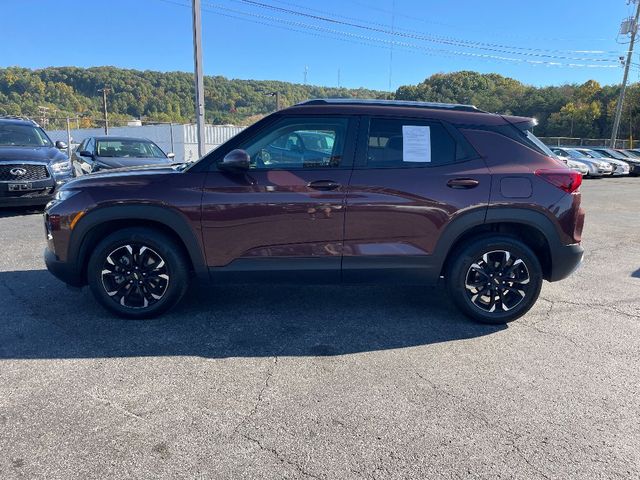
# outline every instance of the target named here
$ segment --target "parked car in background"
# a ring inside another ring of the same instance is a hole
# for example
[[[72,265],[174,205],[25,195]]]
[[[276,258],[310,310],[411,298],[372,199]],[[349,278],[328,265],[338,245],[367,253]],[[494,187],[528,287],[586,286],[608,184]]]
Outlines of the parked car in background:
[[[34,120],[18,117],[0,117],[0,206],[38,206],[45,205],[52,197],[56,188],[73,177],[71,165],[67,156],[61,149],[66,149],[66,144],[60,141],[53,143],[42,128]]]
[[[99,171],[127,167],[157,165],[170,165],[173,161],[174,153],[165,154],[155,143],[150,140],[142,138],[103,136],[85,138],[76,149],[72,156],[72,161],[76,175],[78,176]]]
[[[611,164],[614,168],[612,175],[615,176],[622,176],[630,174],[630,165],[625,159],[624,161],[620,159],[607,157],[596,151],[588,148],[584,148],[580,147],[575,149],[582,154],[591,158],[597,159],[604,160]]]
[[[274,113],[255,123],[195,163],[83,176],[64,186],[47,209],[44,220],[47,237],[46,264],[52,273],[71,285],[88,285],[98,301],[113,313],[130,318],[149,318],[168,310],[185,294],[191,276],[212,281],[211,295],[221,283],[381,283],[431,285],[444,281],[454,303],[468,316],[487,323],[505,323],[525,314],[537,300],[544,279],[555,282],[569,276],[582,260],[583,250],[580,244],[584,218],[579,190],[582,175],[565,167],[533,133],[534,119],[483,112],[472,106],[391,101],[346,99],[309,101]],[[318,139],[312,156],[272,156],[274,147],[300,151],[290,137]]]
[[[589,169],[588,177],[599,177],[611,175],[613,171],[613,166],[609,163],[605,161],[588,157],[584,155],[572,148],[562,147],[551,147],[551,151],[561,159],[564,160],[570,160],[581,163]]]
[[[640,176],[640,151],[632,150],[625,150],[620,152],[627,154],[627,158],[624,160],[629,164],[630,168],[629,175],[634,176]]]
[[[566,165],[571,169],[579,172],[581,175],[586,176],[589,174],[589,170],[588,166],[584,163],[580,162],[570,159],[565,159],[567,160],[564,160]]]

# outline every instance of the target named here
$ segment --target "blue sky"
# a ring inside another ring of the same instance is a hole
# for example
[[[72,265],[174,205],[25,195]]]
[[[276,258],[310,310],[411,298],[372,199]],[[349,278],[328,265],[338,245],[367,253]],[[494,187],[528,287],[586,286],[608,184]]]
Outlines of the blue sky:
[[[510,0],[321,0],[254,0],[263,6],[245,0],[203,0],[204,74],[246,79],[271,79],[302,83],[306,65],[310,84],[336,86],[359,87],[388,90],[390,81],[393,90],[401,85],[418,83],[431,74],[465,69],[499,73],[533,85],[554,85],[594,79],[604,84],[620,83],[622,71],[615,60],[626,48],[615,41],[621,20],[631,14],[632,7],[624,0],[540,0],[529,2]],[[128,68],[168,71],[193,71],[190,0],[2,0],[3,23],[0,32],[0,66],[22,66],[26,67],[111,65]],[[631,81],[639,81],[638,68],[632,70]],[[600,65],[608,68],[585,67],[581,65]],[[300,14],[286,13],[287,8]],[[277,9],[264,8],[265,3]]]

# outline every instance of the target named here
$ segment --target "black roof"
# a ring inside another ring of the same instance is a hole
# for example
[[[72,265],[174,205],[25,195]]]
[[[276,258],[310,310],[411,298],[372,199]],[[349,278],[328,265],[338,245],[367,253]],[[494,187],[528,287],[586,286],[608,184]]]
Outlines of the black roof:
[[[9,124],[23,125],[34,126],[40,126],[35,121],[27,117],[8,115],[0,115],[0,123]]]
[[[453,110],[471,112],[486,113],[472,105],[445,103],[410,101],[375,99],[362,99],[340,98],[328,98],[324,99],[314,99],[299,103],[296,105],[354,105],[377,106],[406,107],[418,108],[435,109]]]

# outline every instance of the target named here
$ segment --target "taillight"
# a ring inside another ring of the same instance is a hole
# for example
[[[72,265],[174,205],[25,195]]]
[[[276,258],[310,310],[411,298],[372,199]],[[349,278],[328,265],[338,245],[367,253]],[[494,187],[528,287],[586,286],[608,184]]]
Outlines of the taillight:
[[[537,169],[534,174],[550,183],[568,193],[572,193],[579,188],[582,182],[582,176],[579,172],[567,169]]]

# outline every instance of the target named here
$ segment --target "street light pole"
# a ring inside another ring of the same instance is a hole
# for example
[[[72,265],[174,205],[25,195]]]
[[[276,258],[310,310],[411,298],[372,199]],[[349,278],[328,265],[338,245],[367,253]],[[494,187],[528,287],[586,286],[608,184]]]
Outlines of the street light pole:
[[[195,87],[195,111],[197,131],[198,151],[199,158],[203,157],[206,153],[205,136],[205,115],[204,88],[202,64],[202,50],[201,27],[201,11],[200,0],[192,0],[193,37],[194,53]]]
[[[620,124],[624,100],[625,97],[629,71],[631,64],[635,41],[638,30],[638,21],[640,17],[640,1],[634,0],[637,4],[636,12],[634,20],[631,26],[631,37],[623,78],[620,95],[616,108],[615,117],[611,139],[611,148],[615,148]]]

